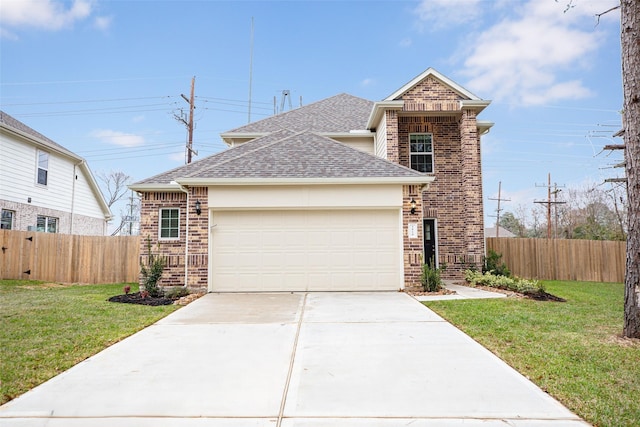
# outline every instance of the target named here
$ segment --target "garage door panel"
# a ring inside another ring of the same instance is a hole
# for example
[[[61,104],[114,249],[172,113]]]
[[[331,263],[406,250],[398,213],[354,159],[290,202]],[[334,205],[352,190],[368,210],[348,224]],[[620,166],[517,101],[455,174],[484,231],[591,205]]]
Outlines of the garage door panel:
[[[386,210],[255,211],[225,211],[212,213],[213,221],[216,225],[211,232],[211,273],[212,291],[296,291],[319,290],[397,290],[401,285],[401,234],[398,208]]]

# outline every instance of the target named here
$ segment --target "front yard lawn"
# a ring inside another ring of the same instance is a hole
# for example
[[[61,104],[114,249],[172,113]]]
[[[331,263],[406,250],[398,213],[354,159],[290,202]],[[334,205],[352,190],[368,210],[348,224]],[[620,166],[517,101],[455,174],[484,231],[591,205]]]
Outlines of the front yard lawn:
[[[5,403],[92,355],[155,322],[176,309],[174,305],[153,307],[133,304],[121,304],[108,302],[106,298],[123,293],[124,284],[88,285],[74,285],[70,286],[30,281],[2,280],[0,286],[0,403]]]
[[[537,301],[511,298],[486,300],[440,301],[424,302],[427,306],[464,331],[587,421],[599,427],[610,426],[637,426],[640,418],[640,340],[621,339],[623,316],[623,284],[548,281],[544,283],[548,292],[567,299],[565,303]]]

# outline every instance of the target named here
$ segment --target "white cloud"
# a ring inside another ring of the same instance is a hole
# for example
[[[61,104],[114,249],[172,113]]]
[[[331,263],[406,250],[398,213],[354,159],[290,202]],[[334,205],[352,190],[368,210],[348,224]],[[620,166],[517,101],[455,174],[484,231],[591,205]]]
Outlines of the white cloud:
[[[96,17],[94,20],[94,27],[99,30],[104,31],[108,30],[110,28],[112,21],[112,17],[110,16],[99,16],[101,17]]]
[[[57,30],[71,26],[77,21],[87,18],[92,13],[92,2],[88,0],[74,0],[71,6],[68,9],[63,2],[54,0],[4,0],[1,4],[0,23],[3,27],[7,26],[12,28],[31,27],[48,30]],[[3,33],[8,30],[3,30]]]
[[[588,58],[601,46],[602,35],[597,28],[581,29],[576,23],[584,23],[587,16],[594,16],[594,10],[607,10],[607,1],[577,3],[575,7],[564,13],[566,5],[561,2],[531,0],[518,11],[478,34],[464,61],[462,73],[470,78],[466,85],[474,92],[489,94],[495,100],[510,101],[532,105],[539,105],[555,101],[570,99],[581,99],[594,95],[579,78],[579,73],[588,67]]]
[[[145,116],[143,115],[139,115],[134,117],[133,117],[131,121],[134,123],[140,123],[144,121],[145,120]]]
[[[169,159],[176,162],[185,162],[185,153],[183,152],[179,152],[168,155]]]
[[[483,6],[481,0],[422,0],[418,6],[414,9],[414,14],[418,15],[423,30],[425,28],[431,31],[438,30],[448,26],[464,24],[475,20],[481,15]]]
[[[111,130],[99,129],[91,132],[90,136],[97,138],[107,143],[120,146],[127,147],[134,147],[143,145],[145,141],[143,137],[137,135]]]
[[[364,78],[360,83],[360,85],[365,87],[368,86],[369,86],[375,83],[375,79],[371,78]]]

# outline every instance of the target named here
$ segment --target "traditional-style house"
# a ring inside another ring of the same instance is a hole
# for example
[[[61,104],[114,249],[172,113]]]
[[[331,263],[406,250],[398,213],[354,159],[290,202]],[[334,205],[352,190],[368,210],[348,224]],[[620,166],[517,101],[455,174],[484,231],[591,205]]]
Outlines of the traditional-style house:
[[[143,255],[149,240],[154,250],[167,257],[167,268],[160,285],[169,286],[181,285],[215,292],[256,291],[393,290],[418,286],[425,261],[444,268],[444,277],[457,278],[471,265],[480,266],[484,252],[484,235],[480,140],[493,124],[476,118],[489,104],[441,74],[430,68],[378,103],[343,93],[221,134],[230,149],[131,185],[142,196],[141,221]]]
[[[48,138],[0,110],[0,201],[1,219],[0,228],[6,229],[82,235],[104,235],[107,231],[107,223],[113,216],[85,160]]]

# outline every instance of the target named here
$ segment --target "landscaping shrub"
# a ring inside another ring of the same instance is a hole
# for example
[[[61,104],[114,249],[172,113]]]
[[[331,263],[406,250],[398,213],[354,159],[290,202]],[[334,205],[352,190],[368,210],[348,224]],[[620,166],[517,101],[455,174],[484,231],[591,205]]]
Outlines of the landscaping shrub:
[[[174,287],[165,288],[164,297],[170,299],[175,300],[188,295],[190,294],[189,290],[185,287],[181,286],[172,286]]]
[[[535,280],[530,280],[513,277],[509,277],[502,275],[496,275],[489,272],[482,273],[480,272],[469,270],[465,270],[465,280],[474,286],[480,285],[508,290],[524,294],[533,294],[540,293],[545,291],[543,284]]]
[[[151,245],[150,238],[147,236],[147,248],[148,256],[147,265],[141,262],[141,272],[143,279],[142,286],[149,296],[154,297],[163,297],[163,292],[158,283],[161,277],[166,264],[166,261],[164,257],[158,255],[154,255],[151,250]]]
[[[429,264],[424,264],[422,270],[421,282],[424,292],[436,292],[440,290],[442,286],[441,272],[445,270],[446,266],[444,265],[438,268],[434,266],[434,260],[432,259]]]
[[[501,261],[502,257],[502,254],[498,253],[491,249],[490,249],[487,256],[484,257],[483,273],[489,272],[493,272],[495,275],[509,277],[511,276],[511,272],[505,263]]]

